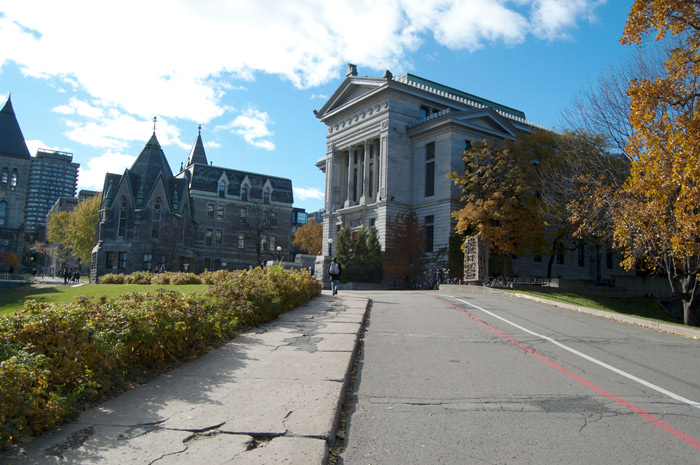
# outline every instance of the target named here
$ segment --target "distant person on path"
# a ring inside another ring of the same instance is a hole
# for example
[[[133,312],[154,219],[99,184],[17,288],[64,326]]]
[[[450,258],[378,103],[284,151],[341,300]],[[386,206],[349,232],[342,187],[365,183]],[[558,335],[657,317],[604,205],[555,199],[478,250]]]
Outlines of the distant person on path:
[[[342,272],[342,267],[337,261],[336,257],[333,258],[328,268],[328,272],[331,278],[332,295],[336,295],[337,294],[339,279],[339,277]]]

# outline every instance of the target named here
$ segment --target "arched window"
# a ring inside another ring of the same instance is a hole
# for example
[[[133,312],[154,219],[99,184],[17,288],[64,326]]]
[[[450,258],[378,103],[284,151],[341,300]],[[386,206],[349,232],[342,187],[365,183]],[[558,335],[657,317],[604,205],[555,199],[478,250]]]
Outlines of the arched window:
[[[242,201],[247,201],[248,199],[248,187],[247,185],[243,185],[241,188],[241,191],[240,196]]]
[[[127,204],[126,199],[122,199],[120,206],[118,226],[118,237],[125,237],[126,233],[127,209]]]
[[[220,180],[218,186],[218,196],[221,198],[225,198],[226,190],[226,183],[222,180]]]
[[[14,190],[16,188],[18,179],[18,173],[17,169],[13,169],[11,174],[10,181],[11,188]]]
[[[153,206],[152,213],[152,238],[158,238],[159,236],[161,216],[161,204],[159,200],[156,200]]]
[[[2,174],[1,179],[2,184],[7,184],[8,182],[9,172],[7,168],[3,168],[2,170]]]
[[[263,195],[263,203],[265,204],[269,204],[270,202],[270,192],[269,188],[266,187],[264,190]]]
[[[3,201],[1,202],[0,203],[0,226],[4,227],[5,226],[7,210],[7,203]]]

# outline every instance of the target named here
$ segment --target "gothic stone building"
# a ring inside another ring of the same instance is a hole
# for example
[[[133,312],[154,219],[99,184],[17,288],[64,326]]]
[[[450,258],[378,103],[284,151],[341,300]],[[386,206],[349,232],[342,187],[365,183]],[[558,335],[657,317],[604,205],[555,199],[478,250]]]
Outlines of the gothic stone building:
[[[287,254],[290,246],[291,218],[293,198],[291,180],[208,165],[200,132],[185,165],[177,175],[173,174],[154,133],[132,166],[121,175],[106,174],[97,235],[97,243],[93,249],[90,276],[92,282],[105,273],[128,273],[144,270],[188,271],[197,273],[207,270],[247,268],[278,256],[278,246]]]
[[[24,213],[30,162],[30,154],[12,106],[11,98],[9,98],[0,112],[0,256],[7,253],[14,253],[21,258],[23,250],[24,220]],[[7,268],[4,264],[0,263],[0,267]]]
[[[327,126],[327,152],[315,165],[326,174],[323,232],[324,253],[328,253],[328,239],[336,240],[337,232],[345,225],[355,232],[363,226],[377,228],[382,246],[386,246],[387,224],[401,212],[413,211],[424,227],[425,235],[424,249],[435,262],[441,259],[438,252],[448,249],[450,235],[454,233],[455,222],[450,214],[462,207],[460,189],[445,176],[448,172],[464,170],[463,152],[472,141],[513,139],[520,133],[533,131],[536,126],[527,121],[522,111],[410,74],[394,77],[388,70],[382,78],[358,76],[355,65],[348,65],[347,77],[320,110],[314,112],[317,118]],[[595,277],[594,260],[582,246],[569,257],[559,257],[552,274],[581,279]],[[513,261],[514,273],[523,276],[546,276],[546,264],[525,257]],[[621,269],[608,261],[607,275]]]

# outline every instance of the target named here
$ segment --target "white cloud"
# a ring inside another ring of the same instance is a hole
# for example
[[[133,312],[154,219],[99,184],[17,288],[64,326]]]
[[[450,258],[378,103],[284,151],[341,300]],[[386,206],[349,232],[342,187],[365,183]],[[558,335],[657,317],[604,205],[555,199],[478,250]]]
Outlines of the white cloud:
[[[164,121],[182,119],[204,124],[235,110],[223,103],[226,96],[246,91],[244,80],[253,81],[258,73],[278,75],[300,88],[313,87],[337,78],[348,61],[377,70],[410,66],[410,57],[429,36],[445,47],[473,51],[491,43],[518,44],[533,36],[551,41],[562,38],[581,21],[594,21],[596,8],[607,0],[313,0],[242,2],[226,0],[124,0],[106,5],[92,0],[26,0],[3,3],[0,18],[0,44],[12,44],[0,48],[0,68],[12,60],[25,75],[49,79],[49,84],[67,92],[79,92],[87,98],[73,98],[53,109],[69,118],[69,138],[96,147],[121,149],[130,141],[149,137],[140,127],[156,113]],[[250,144],[268,150],[275,150],[268,115],[262,112],[242,112],[230,126]],[[160,142],[189,148],[165,122],[157,132]]]
[[[575,27],[580,17],[592,22],[596,20],[595,13],[595,9],[606,2],[606,0],[537,0],[533,2],[533,19],[532,17],[533,28],[536,36],[551,40],[568,38],[571,35],[567,32]]]
[[[3,3],[4,16],[0,16],[0,43],[13,45],[0,49],[0,64],[14,60],[28,76],[59,77],[70,85],[78,85],[92,96],[138,117],[146,118],[156,109],[164,118],[175,117],[206,123],[224,113],[220,100],[227,91],[240,89],[240,82],[230,83],[233,78],[253,79],[258,72],[281,75],[299,87],[312,87],[336,78],[347,61],[381,70],[405,62],[427,36],[433,35],[440,44],[452,48],[474,50],[489,42],[521,43],[533,29],[538,37],[551,39],[562,36],[581,19],[590,20],[594,11],[604,0],[336,0],[272,0],[260,2],[173,0],[125,0],[107,6],[90,0],[25,0]]]
[[[324,199],[324,192],[318,189],[313,187],[303,188],[297,187],[293,187],[294,196],[296,200],[320,199]]]
[[[107,152],[101,156],[93,158],[87,162],[87,167],[81,166],[79,172],[79,186],[82,188],[101,191],[103,188],[106,173],[123,174],[124,170],[130,167],[134,162],[137,157],[116,152]]]
[[[271,151],[275,149],[275,145],[270,139],[273,134],[268,128],[268,124],[272,124],[267,113],[252,109],[248,109],[228,124],[217,126],[216,130],[220,129],[229,130],[233,133],[242,136],[246,142],[256,147]]]

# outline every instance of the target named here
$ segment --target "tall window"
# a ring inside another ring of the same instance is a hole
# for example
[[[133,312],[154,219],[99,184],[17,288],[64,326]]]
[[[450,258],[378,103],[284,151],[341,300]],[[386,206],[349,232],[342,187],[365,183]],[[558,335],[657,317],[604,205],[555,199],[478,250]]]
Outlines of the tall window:
[[[241,219],[245,219],[246,217],[246,208],[244,207],[242,207],[240,211],[240,217]]]
[[[214,203],[208,203],[207,206],[207,219],[213,220],[214,219],[214,215],[215,207]]]
[[[430,215],[425,217],[425,230],[424,234],[425,246],[425,252],[433,252],[434,244],[434,216]]]
[[[373,164],[372,161],[369,165],[368,183],[368,187],[370,196],[373,195],[374,177],[374,173]]]
[[[265,188],[263,194],[263,203],[268,204],[270,203],[270,192],[269,188]]]
[[[13,190],[16,188],[18,180],[18,173],[17,169],[13,169],[11,174],[10,181],[11,189]]]
[[[215,244],[217,247],[221,247],[223,244],[223,230],[219,229],[218,228],[215,232]]]
[[[242,232],[239,233],[238,246],[240,248],[245,248],[245,234]]]
[[[222,221],[224,218],[224,204],[222,203],[217,206],[217,220]]]
[[[435,187],[435,143],[431,142],[426,145],[426,157],[425,180],[425,197],[433,196]]]
[[[270,224],[272,227],[276,227],[277,225],[277,212],[271,212],[270,217]]]
[[[352,186],[353,186],[352,193],[352,200],[355,201],[357,200],[357,189],[358,169],[354,167],[353,171],[353,175]]]
[[[126,233],[127,208],[127,203],[124,198],[121,202],[120,206],[118,226],[118,237],[125,237]]]
[[[578,266],[581,267],[585,266],[585,251],[584,244],[580,244],[577,250],[578,254]]]
[[[265,251],[268,250],[267,247],[267,236],[263,235],[261,238],[261,251]]]
[[[608,269],[612,269],[613,267],[613,252],[612,248],[607,248],[606,253],[606,268]]]
[[[0,203],[0,227],[4,227],[6,222],[7,208],[7,203],[3,201],[1,202]]]
[[[158,238],[159,236],[161,216],[161,203],[157,199],[153,206],[152,213],[152,238]]]
[[[3,168],[2,171],[2,175],[1,180],[2,184],[8,184],[9,172],[7,168]]]
[[[106,257],[106,268],[111,269],[115,268],[114,267],[115,262],[114,257],[115,259],[115,253],[113,252],[107,252]]]
[[[213,230],[214,229],[206,229],[205,244],[207,246],[212,246]]]
[[[240,196],[242,201],[247,201],[248,199],[248,187],[244,185],[244,186],[241,187],[241,192]]]
[[[220,180],[218,186],[218,195],[220,198],[224,198],[226,193],[226,185],[224,181],[222,180]]]
[[[271,235],[269,239],[269,250],[271,251],[275,251],[276,245],[276,236],[272,235]]]
[[[118,259],[118,268],[121,269],[125,269],[126,267],[126,252],[119,252]]]
[[[148,253],[144,253],[143,258],[143,264],[142,269],[146,271],[148,271],[152,270],[153,261],[152,256],[152,254]]]

